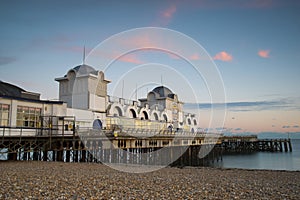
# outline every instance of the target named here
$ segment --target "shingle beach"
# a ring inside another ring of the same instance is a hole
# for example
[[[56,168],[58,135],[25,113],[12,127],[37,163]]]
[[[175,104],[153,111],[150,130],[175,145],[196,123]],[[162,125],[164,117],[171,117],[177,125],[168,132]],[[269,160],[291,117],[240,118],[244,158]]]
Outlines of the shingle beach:
[[[110,199],[300,199],[300,172],[282,171],[254,170],[230,169],[207,168],[207,167],[192,168],[188,167],[182,169],[169,167],[148,173],[137,173],[139,174],[121,172],[101,164],[77,163],[43,162],[0,162],[0,199]]]

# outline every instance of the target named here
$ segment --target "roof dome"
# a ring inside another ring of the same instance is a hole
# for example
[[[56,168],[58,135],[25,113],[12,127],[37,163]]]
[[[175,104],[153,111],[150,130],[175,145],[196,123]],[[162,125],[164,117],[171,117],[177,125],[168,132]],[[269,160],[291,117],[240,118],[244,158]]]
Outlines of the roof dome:
[[[92,67],[88,65],[84,64],[77,66],[73,68],[74,71],[79,74],[92,74],[90,73],[95,74],[97,75],[97,71]]]
[[[154,88],[152,91],[158,94],[159,94],[160,97],[168,97],[173,99],[174,97],[174,93],[168,88],[163,86],[159,86],[159,87]]]

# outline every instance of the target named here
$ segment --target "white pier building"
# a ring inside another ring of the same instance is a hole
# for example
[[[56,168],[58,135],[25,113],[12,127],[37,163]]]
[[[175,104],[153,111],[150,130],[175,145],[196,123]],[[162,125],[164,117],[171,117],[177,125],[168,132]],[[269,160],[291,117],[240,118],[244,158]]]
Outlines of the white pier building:
[[[101,71],[96,70],[92,67],[84,64],[70,69],[64,76],[55,79],[59,84],[59,101],[40,100],[40,94],[29,92],[10,83],[0,82],[0,128],[1,134],[9,136],[20,135],[20,133],[25,136],[44,135],[52,134],[53,135],[62,135],[76,134],[76,130],[81,128],[108,129],[116,129],[133,130],[137,129],[162,131],[161,130],[188,132],[195,132],[197,129],[197,119],[195,115],[183,112],[183,102],[179,101],[179,96],[166,87],[162,86],[157,87],[148,93],[146,97],[138,100],[129,100],[121,98],[109,96],[106,86],[111,82],[105,79],[105,74]]]

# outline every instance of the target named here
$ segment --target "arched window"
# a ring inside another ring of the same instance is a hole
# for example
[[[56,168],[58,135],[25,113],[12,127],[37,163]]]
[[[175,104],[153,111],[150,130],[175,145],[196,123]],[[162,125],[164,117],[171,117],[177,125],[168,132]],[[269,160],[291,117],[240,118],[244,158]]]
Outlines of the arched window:
[[[141,119],[144,120],[144,119],[147,120],[149,119],[148,114],[145,110],[144,112],[143,110]]]
[[[152,102],[152,103],[156,101],[155,94],[152,92],[151,91],[148,95],[148,101]]]
[[[188,121],[188,125],[191,125],[191,119],[189,118],[186,120]]]
[[[159,120],[157,113],[154,113],[153,116],[154,116],[154,120],[157,121]]]
[[[122,111],[120,107],[116,106],[114,109],[114,115],[117,116],[122,116]]]
[[[101,130],[102,128],[102,124],[101,120],[97,119],[95,121],[94,119],[93,125],[93,129]]]
[[[194,125],[197,125],[197,121],[198,120],[194,119]]]
[[[163,114],[163,119],[166,123],[168,120],[168,119],[166,114]]]
[[[130,109],[129,112],[130,118],[136,118],[137,117],[136,113],[134,109]]]

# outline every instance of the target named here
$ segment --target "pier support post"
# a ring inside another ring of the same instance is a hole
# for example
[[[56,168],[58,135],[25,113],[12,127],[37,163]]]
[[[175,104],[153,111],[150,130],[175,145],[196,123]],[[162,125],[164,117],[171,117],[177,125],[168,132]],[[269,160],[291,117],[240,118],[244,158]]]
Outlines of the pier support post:
[[[289,149],[289,151],[292,152],[292,146],[290,138],[288,141]]]
[[[43,150],[44,148],[43,153],[43,161],[47,161],[48,159],[48,150],[46,145],[44,145]]]
[[[11,152],[9,149],[8,152],[7,160],[12,161],[16,161],[17,159],[17,152]]]
[[[285,151],[286,153],[288,151],[287,142],[288,141],[284,141],[284,145]]]
[[[70,156],[71,158],[70,149],[70,144],[71,143],[67,142],[66,147],[66,162],[70,162]]]

